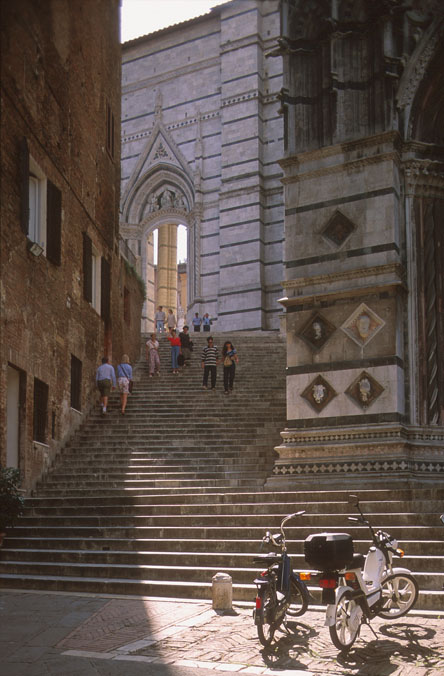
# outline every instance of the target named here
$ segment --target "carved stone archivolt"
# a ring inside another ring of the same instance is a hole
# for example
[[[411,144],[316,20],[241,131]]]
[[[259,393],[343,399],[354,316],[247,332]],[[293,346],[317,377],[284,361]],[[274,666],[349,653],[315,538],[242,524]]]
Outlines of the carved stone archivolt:
[[[170,208],[178,209],[182,211],[188,211],[189,207],[185,196],[179,191],[168,188],[161,191],[154,192],[149,195],[146,205],[146,212],[150,213],[164,209],[172,209]]]
[[[304,326],[300,332],[297,335],[315,352],[319,351],[325,344],[337,328],[319,313],[315,313]]]
[[[332,400],[337,394],[333,387],[319,374],[306,388],[301,395],[314,409],[319,414]]]
[[[385,322],[372,310],[363,302],[343,324],[341,329],[347,336],[357,344],[362,347],[368,344],[385,325]]]

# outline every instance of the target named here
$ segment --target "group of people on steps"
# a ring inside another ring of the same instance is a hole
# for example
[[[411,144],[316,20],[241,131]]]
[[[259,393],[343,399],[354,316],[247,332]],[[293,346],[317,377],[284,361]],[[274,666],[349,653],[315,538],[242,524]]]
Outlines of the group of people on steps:
[[[117,376],[114,368],[109,362],[108,357],[103,357],[101,365],[96,370],[96,384],[100,394],[101,414],[106,416],[110,392],[118,387],[120,394],[121,415],[125,415],[128,397],[132,389],[132,382],[133,373],[128,355],[124,353],[117,367]],[[201,355],[201,366],[203,370],[203,389],[207,390],[209,378],[211,391],[216,389],[217,367],[222,361],[223,365],[223,372],[224,394],[228,395],[233,390],[238,354],[231,341],[225,341],[220,358],[212,336],[209,336]],[[177,336],[175,315],[170,309],[167,319],[160,305],[156,317],[156,327],[159,333],[164,332],[165,322],[169,330],[168,340],[171,346],[171,365],[173,374],[179,374],[179,366],[186,367],[190,365],[193,343],[189,332],[189,328],[186,324]],[[149,364],[149,377],[160,376],[159,340],[156,333],[152,333],[146,344],[146,358]],[[193,321],[194,332],[199,332],[202,324],[204,331],[209,331],[211,322],[207,313],[202,320],[196,312]],[[160,311],[164,317],[158,316]]]
[[[218,349],[214,344],[214,338],[210,335],[207,339],[207,345],[203,349],[201,357],[201,365],[203,369],[203,389],[208,389],[208,380],[210,376],[211,390],[216,389],[217,367],[222,360],[223,364],[224,393],[228,394],[233,391],[236,367],[238,363],[238,354],[231,341],[226,341],[222,349],[222,355],[220,359]],[[167,337],[171,346],[171,365],[173,374],[179,374],[179,364],[186,368],[190,363],[193,344],[189,332],[189,328],[186,324],[178,336],[174,328]],[[152,333],[146,344],[146,357],[149,364],[149,377],[160,376],[159,340],[156,333]]]

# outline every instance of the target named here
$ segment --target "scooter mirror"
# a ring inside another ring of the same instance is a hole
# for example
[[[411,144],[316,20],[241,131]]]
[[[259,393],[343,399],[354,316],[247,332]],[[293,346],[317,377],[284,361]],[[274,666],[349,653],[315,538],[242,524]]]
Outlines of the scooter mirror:
[[[349,495],[348,502],[351,505],[355,507],[358,507],[359,505],[359,498],[355,495]]]

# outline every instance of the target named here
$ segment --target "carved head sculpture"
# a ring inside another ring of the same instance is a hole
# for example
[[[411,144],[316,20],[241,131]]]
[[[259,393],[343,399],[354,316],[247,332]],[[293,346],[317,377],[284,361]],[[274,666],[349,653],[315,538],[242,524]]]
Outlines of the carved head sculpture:
[[[356,327],[359,334],[362,339],[366,339],[369,335],[370,331],[371,320],[368,314],[363,313],[356,319]]]
[[[322,383],[318,383],[313,386],[312,390],[313,394],[313,399],[319,404],[322,402],[326,394],[326,388]]]

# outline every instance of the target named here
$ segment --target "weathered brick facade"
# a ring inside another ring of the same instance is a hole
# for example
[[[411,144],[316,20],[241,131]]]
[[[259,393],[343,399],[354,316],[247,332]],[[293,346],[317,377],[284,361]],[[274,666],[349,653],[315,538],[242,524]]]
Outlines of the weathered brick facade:
[[[118,236],[120,168],[120,85],[119,0],[78,0],[74,3],[58,0],[21,0],[1,3],[1,207],[0,442],[0,464],[18,463],[23,473],[26,486],[29,490],[89,409],[96,396],[94,374],[104,352],[115,364],[124,351],[135,361],[139,353],[142,294],[138,280],[119,255]],[[35,420],[35,388],[42,385],[48,403]],[[72,375],[73,363],[79,368],[78,407],[73,407]],[[29,250],[34,241],[42,245],[43,251],[38,257]],[[36,426],[41,425],[37,435],[42,441],[36,443]],[[93,299],[87,300],[87,286]]]

